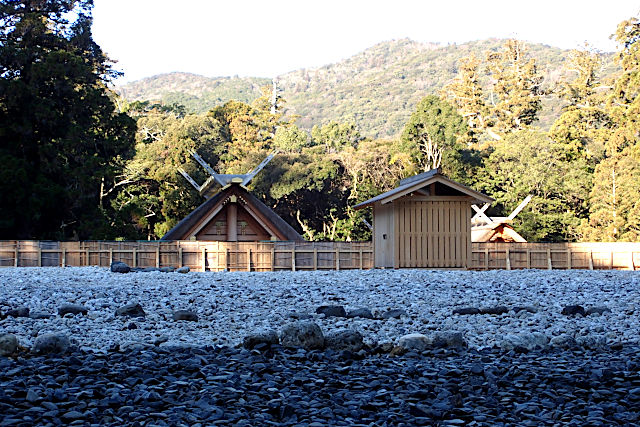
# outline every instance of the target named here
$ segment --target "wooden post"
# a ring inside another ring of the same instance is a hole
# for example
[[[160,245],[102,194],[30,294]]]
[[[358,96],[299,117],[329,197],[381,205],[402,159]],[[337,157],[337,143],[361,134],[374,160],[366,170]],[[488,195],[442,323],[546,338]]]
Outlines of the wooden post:
[[[160,251],[159,244],[156,248],[156,268],[159,268],[160,266]]]
[[[510,251],[508,247],[507,247],[505,251],[506,261],[506,268],[507,270],[511,270],[510,253]]]
[[[42,267],[42,249],[39,247],[38,246],[37,253],[37,265],[38,267]]]
[[[527,269],[530,269],[531,267],[531,253],[529,248],[527,248],[526,251],[526,265]]]
[[[553,269],[552,264],[551,252],[550,248],[547,248],[547,253],[548,269],[551,270]]]
[[[89,260],[90,254],[89,248],[86,248],[85,251],[85,265],[87,266],[91,265],[90,264]],[[135,268],[135,264],[134,262],[134,266]]]
[[[272,243],[271,250],[271,271],[274,271],[275,269],[275,247]]]
[[[611,249],[610,256],[610,269],[613,269],[613,263],[614,253],[613,249]]]
[[[336,267],[336,271],[339,271],[340,269],[340,255],[339,248],[336,248],[335,253],[336,262],[335,260]]]
[[[572,258],[572,253],[570,248],[568,248],[567,251],[567,269],[570,270],[572,269],[572,261],[571,256]]]
[[[485,263],[485,270],[489,270],[489,252],[488,247],[485,246],[484,252],[485,256],[484,265]]]
[[[362,270],[363,268],[363,252],[361,248],[359,251],[359,269]]]
[[[229,259],[230,251],[228,247],[225,250],[225,270],[229,270]]]
[[[201,251],[202,255],[201,262],[201,267],[203,272],[206,272],[206,270],[207,254],[206,247],[203,247]]]
[[[182,267],[183,265],[183,249],[182,247],[178,247],[178,267]]]
[[[634,255],[633,251],[630,251],[630,269],[633,271],[635,271],[634,259]]]
[[[62,267],[66,267],[66,248],[63,247],[62,250]]]
[[[249,247],[247,250],[247,271],[251,272],[251,250]]]
[[[237,205],[232,201],[228,203],[227,212],[227,240],[233,242],[237,241]]]
[[[113,250],[111,247],[109,250],[109,264],[110,266],[113,262]]]
[[[296,271],[296,260],[295,247],[291,252],[291,259],[292,267],[292,271]]]
[[[589,252],[589,257],[588,262],[589,266],[589,270],[593,270],[594,269],[593,258],[592,253],[593,253],[591,249]]]
[[[313,255],[313,269],[314,271],[317,270],[318,262],[318,255],[317,248],[314,248]]]
[[[15,252],[14,259],[14,267],[18,267],[19,263],[18,261],[19,259],[19,253],[18,242],[16,242]]]

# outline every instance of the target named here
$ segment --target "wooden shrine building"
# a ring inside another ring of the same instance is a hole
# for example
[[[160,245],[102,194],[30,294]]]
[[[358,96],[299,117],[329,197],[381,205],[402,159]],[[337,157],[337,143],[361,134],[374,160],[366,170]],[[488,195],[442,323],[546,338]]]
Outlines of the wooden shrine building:
[[[181,221],[176,226],[163,236],[161,240],[194,240],[217,241],[252,241],[275,240],[304,240],[292,227],[268,207],[239,184],[232,184],[207,200]]]
[[[245,187],[258,172],[273,158],[274,154],[268,157],[253,170],[246,174],[217,174],[197,153],[192,152],[193,157],[212,175],[201,187],[184,170],[178,169],[182,174],[207,200],[198,207],[161,238],[161,240],[195,240],[232,242],[253,241],[300,241],[305,240],[292,227],[267,206],[248,191]],[[220,188],[216,193],[213,188]]]
[[[361,209],[369,206],[373,206],[373,227],[374,267],[381,268],[469,268],[471,261],[471,204],[494,202],[492,198],[443,176],[440,169],[434,169],[402,180],[398,187],[357,205],[354,209]]]

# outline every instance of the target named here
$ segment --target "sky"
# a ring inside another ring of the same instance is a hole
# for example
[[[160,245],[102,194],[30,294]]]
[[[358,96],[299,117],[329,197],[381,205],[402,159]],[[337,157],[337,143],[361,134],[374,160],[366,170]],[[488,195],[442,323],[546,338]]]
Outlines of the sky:
[[[380,42],[394,39],[409,38],[418,42],[459,43],[492,37],[513,38],[569,49],[578,48],[586,42],[599,50],[614,51],[617,45],[609,38],[621,21],[639,15],[640,2],[632,0],[484,0],[386,0],[321,0],[180,0],[95,0],[93,33],[94,39],[125,74],[118,84],[172,71],[190,72],[210,77],[235,76],[272,77],[302,68],[312,68],[334,63],[358,53]]]

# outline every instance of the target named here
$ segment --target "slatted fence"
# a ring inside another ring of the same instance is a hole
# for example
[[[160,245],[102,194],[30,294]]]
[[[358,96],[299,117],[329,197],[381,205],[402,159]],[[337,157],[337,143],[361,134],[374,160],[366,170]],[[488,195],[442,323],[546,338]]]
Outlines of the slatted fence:
[[[265,242],[141,241],[132,242],[94,241],[72,242],[38,241],[0,241],[0,267],[89,266],[108,266],[114,261],[122,261],[133,267],[177,267],[186,266],[195,271],[250,271],[373,269],[373,242]],[[640,270],[640,243],[473,243],[469,270],[513,269],[615,269]]]
[[[478,270],[503,269],[527,269],[531,268],[540,269],[622,269],[635,270],[640,269],[640,243],[628,243],[624,242],[608,243],[588,242],[584,243],[472,243],[472,256],[471,269]]]
[[[194,271],[253,271],[343,269],[369,269],[373,267],[373,252],[371,242],[258,242],[148,241],[122,242],[100,241],[64,242],[44,241],[0,241],[0,267],[10,267],[25,266],[33,267],[56,266],[108,266],[115,261],[122,261],[133,267],[178,267],[187,266]]]

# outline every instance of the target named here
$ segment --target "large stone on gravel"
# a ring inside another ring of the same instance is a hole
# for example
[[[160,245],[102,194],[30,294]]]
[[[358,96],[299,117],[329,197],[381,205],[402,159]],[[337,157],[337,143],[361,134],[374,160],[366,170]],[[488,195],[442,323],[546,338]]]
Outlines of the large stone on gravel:
[[[299,321],[290,323],[284,326],[280,332],[280,341],[282,346],[290,348],[303,348],[307,350],[318,349],[324,349],[324,336],[321,329],[316,323],[309,321]]]
[[[346,329],[346,330],[333,331],[325,335],[325,347],[333,350],[340,351],[346,350],[355,353],[363,349],[364,345],[363,341],[363,337],[358,331]]]
[[[498,315],[503,314],[508,312],[510,310],[505,306],[496,306],[494,307],[483,307],[479,309],[480,314]]]
[[[120,261],[112,262],[112,263],[110,267],[110,271],[116,273],[128,273],[132,270],[131,269],[126,263]]]
[[[551,338],[550,342],[550,346],[552,347],[565,349],[569,349],[573,348],[577,346],[576,340],[571,336],[567,334],[562,334]]]
[[[54,315],[52,314],[41,312],[30,312],[29,317],[32,319],[48,319],[52,317],[54,317]]]
[[[267,345],[275,345],[279,344],[279,339],[277,331],[271,330],[267,330],[265,331],[260,331],[246,336],[243,340],[243,346],[248,349],[252,349],[258,345],[264,344]]]
[[[549,338],[544,334],[537,332],[531,332],[533,333],[512,334],[508,334],[504,336],[499,346],[504,350],[508,351],[520,348],[528,350],[545,349],[549,343]]]
[[[592,350],[604,348],[606,347],[607,343],[606,337],[599,335],[587,335],[585,336],[580,336],[575,338],[576,344],[581,347],[587,349],[592,349]]]
[[[561,314],[568,316],[577,315],[586,316],[586,314],[585,310],[582,306],[578,305],[568,305],[563,308]]]
[[[180,273],[185,274],[190,272],[190,268],[188,266],[184,266],[177,269],[176,270],[177,273]]]
[[[432,339],[432,346],[435,348],[443,348],[462,349],[467,347],[467,344],[462,333],[455,331],[447,331],[443,332],[439,332],[434,335]]]
[[[142,307],[139,303],[132,303],[119,308],[116,311],[116,315],[120,316],[137,317],[145,317],[146,314]]]
[[[413,333],[402,336],[398,341],[398,347],[406,351],[413,351],[420,352],[431,348],[432,342],[428,337],[422,334],[417,333]]]
[[[30,309],[27,307],[18,307],[20,308],[12,309],[6,312],[6,316],[9,317],[9,316],[17,318],[20,317],[29,317]]]
[[[370,309],[368,308],[358,308],[348,312],[346,317],[349,318],[356,318],[356,317],[368,319],[374,319],[374,317]]]
[[[88,309],[85,307],[81,305],[73,304],[65,304],[61,306],[60,306],[58,310],[58,315],[63,316],[67,314],[71,314],[75,315],[80,314],[85,315],[88,313]]]
[[[316,314],[323,314],[327,317],[347,317],[346,312],[343,306],[339,305],[324,305],[326,306],[321,306],[316,309]]]
[[[590,307],[586,309],[585,313],[587,316],[590,315],[596,314],[601,315],[605,313],[611,313],[612,311],[610,308],[602,306],[593,306],[595,307]]]
[[[46,334],[37,337],[34,342],[32,350],[37,353],[65,353],[69,348],[70,343],[68,337],[62,334]]]
[[[537,313],[538,311],[535,307],[531,306],[514,306],[513,309],[514,313],[518,313],[524,311],[524,312],[533,313]]]
[[[18,340],[16,336],[12,334],[2,334],[0,337],[0,356],[8,356],[16,352],[18,347]]]
[[[405,310],[401,309],[391,309],[382,314],[382,319],[384,319],[399,318],[403,316],[407,316],[407,312]]]
[[[192,311],[188,310],[177,310],[173,312],[173,320],[176,321],[191,321],[196,322],[198,321],[198,317],[196,313]]]
[[[453,310],[453,314],[464,315],[472,315],[479,314],[481,310],[475,307],[462,307]]]

